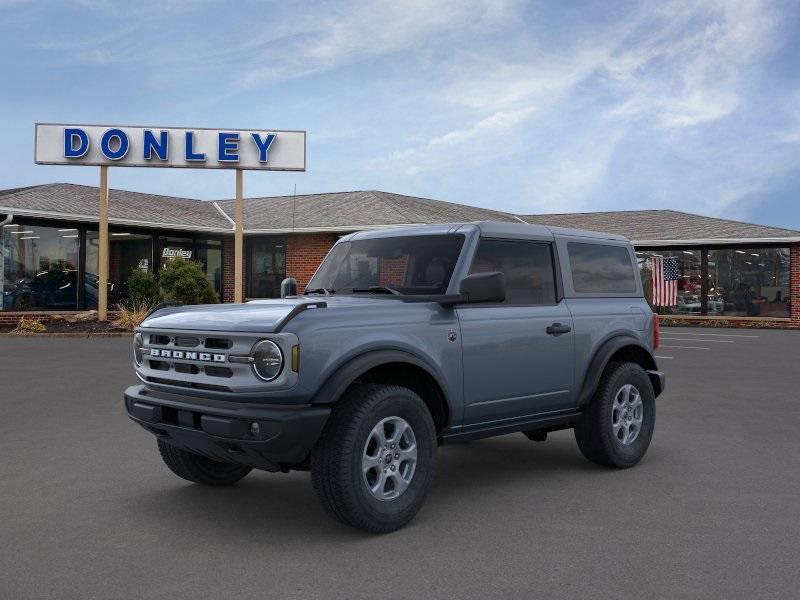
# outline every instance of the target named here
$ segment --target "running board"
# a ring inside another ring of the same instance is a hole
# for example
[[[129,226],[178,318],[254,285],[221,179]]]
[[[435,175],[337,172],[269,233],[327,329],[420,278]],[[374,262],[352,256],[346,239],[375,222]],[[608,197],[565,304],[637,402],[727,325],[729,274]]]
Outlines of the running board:
[[[542,429],[552,431],[567,428],[573,426],[583,412],[579,409],[551,414],[539,415],[506,421],[474,424],[451,431],[445,430],[439,435],[439,444],[447,444],[465,442],[483,438],[513,433],[521,431]]]

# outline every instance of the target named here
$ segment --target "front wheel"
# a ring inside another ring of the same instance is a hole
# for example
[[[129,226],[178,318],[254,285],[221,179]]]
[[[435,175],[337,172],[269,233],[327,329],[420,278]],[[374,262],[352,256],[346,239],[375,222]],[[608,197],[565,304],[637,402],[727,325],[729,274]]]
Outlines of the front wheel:
[[[360,385],[348,392],[336,405],[311,458],[311,471],[314,490],[327,512],[340,522],[375,533],[387,533],[403,527],[414,517],[422,505],[433,477],[436,442],[436,431],[430,412],[420,397],[408,388],[392,385]]]
[[[601,465],[616,468],[628,468],[639,462],[649,447],[655,424],[655,396],[650,378],[640,365],[630,362],[613,362],[606,367],[597,390],[586,410],[575,427],[575,436],[582,454],[589,460]]]

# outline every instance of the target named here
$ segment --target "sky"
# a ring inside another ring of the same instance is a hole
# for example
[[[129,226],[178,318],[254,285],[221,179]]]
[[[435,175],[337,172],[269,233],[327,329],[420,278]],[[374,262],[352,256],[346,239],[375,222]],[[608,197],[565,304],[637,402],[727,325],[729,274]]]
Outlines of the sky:
[[[305,173],[245,172],[246,197],[371,189],[435,198],[523,214],[664,208],[800,229],[800,3],[790,0],[612,1],[423,0],[336,2],[141,0],[117,3],[110,0],[54,1],[0,0],[0,189],[60,181],[97,185],[98,169],[33,164],[33,122],[55,122],[255,129],[300,129],[308,131],[308,167]],[[208,199],[229,198],[234,192],[234,173],[214,170],[110,169],[112,188]]]

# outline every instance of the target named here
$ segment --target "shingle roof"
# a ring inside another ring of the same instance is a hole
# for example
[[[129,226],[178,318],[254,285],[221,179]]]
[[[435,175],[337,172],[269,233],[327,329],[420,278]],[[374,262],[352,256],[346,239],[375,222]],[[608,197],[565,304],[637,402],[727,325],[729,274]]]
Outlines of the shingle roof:
[[[800,238],[800,231],[759,225],[724,219],[709,217],[671,210],[638,210],[631,211],[525,215],[519,215],[527,222],[562,227],[576,228],[620,234],[636,242],[694,240],[719,240],[744,241],[748,239],[791,238]]]
[[[252,198],[245,199],[245,230],[250,232],[267,231],[279,232],[325,230],[342,232],[396,225],[452,223],[489,220],[511,222],[518,221],[620,234],[638,243],[676,243],[680,241],[723,240],[728,244],[750,240],[800,240],[800,231],[759,225],[668,210],[655,210],[527,215],[517,216],[503,212],[447,202],[378,191],[354,191],[308,195]],[[110,222],[114,224],[151,226],[156,228],[222,232],[231,232],[235,201],[229,199],[215,202],[110,189]],[[98,187],[57,183],[0,190],[0,212],[67,220],[96,221],[98,213]]]
[[[134,225],[150,225],[158,227],[198,230],[231,230],[231,224],[212,203],[199,200],[111,189],[109,193],[109,219],[111,223]],[[63,183],[57,183],[0,191],[0,210],[9,210],[19,215],[46,216],[74,220],[98,221],[98,187]]]
[[[451,223],[485,220],[520,222],[515,216],[507,213],[447,202],[378,191],[355,191],[293,196],[251,198],[245,199],[245,230],[328,229],[341,229],[348,230],[395,225]],[[229,217],[234,218],[234,200],[222,200],[217,203]]]

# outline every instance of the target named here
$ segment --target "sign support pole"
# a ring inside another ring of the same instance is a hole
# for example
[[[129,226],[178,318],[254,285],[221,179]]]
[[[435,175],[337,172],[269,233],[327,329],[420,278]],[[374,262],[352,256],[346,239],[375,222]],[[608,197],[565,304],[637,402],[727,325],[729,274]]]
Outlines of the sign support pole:
[[[99,241],[98,264],[98,321],[106,321],[108,316],[107,312],[109,261],[109,238],[108,217],[109,201],[108,178],[108,166],[100,166],[99,207]]]
[[[235,169],[236,179],[235,216],[235,250],[234,254],[235,266],[234,272],[235,276],[234,298],[234,302],[239,303],[243,302],[243,270],[244,262],[243,253],[244,241],[243,237],[244,219],[243,194],[243,169]]]

